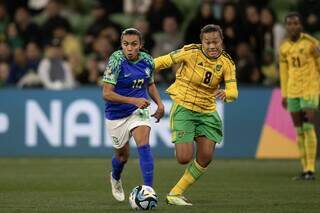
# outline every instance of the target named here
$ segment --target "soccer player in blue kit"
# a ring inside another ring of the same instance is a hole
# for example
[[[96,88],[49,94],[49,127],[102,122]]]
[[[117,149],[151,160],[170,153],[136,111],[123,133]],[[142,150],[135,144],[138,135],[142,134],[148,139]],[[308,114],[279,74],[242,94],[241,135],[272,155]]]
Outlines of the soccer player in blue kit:
[[[153,178],[154,162],[149,143],[150,125],[149,105],[148,94],[157,105],[157,109],[153,115],[158,123],[164,114],[164,106],[161,100],[153,79],[154,67],[154,62],[152,57],[141,50],[142,46],[142,37],[140,32],[133,28],[128,28],[122,32],[121,39],[121,50],[116,51],[110,56],[103,78],[103,97],[105,101],[105,115],[107,130],[111,137],[115,153],[112,159],[112,171],[110,175],[110,180],[112,192],[115,199],[121,202],[125,200],[124,192],[121,180],[121,174],[129,156],[129,140],[132,135],[136,143],[139,155],[140,166],[144,181],[144,185],[153,186]]]

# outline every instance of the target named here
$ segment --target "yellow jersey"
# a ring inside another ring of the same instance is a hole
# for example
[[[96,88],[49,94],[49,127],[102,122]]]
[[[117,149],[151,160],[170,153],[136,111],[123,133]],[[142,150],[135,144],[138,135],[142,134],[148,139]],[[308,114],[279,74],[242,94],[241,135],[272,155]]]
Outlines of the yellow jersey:
[[[198,112],[214,112],[216,109],[216,99],[214,96],[214,91],[218,89],[221,82],[224,81],[225,85],[226,101],[230,102],[234,100],[238,97],[237,83],[236,81],[235,66],[230,56],[224,51],[216,58],[209,58],[203,53],[201,44],[189,44],[180,49],[155,59],[155,71],[171,67],[174,64],[181,64],[176,73],[176,81],[166,90],[174,102],[188,109]]]
[[[320,59],[320,50],[319,41],[307,34],[301,33],[300,37],[295,43],[289,39],[284,40],[279,49],[280,71],[281,89],[283,97],[294,98],[300,97],[309,98],[314,95],[318,95],[320,90],[320,74],[319,76],[320,69],[319,65]]]

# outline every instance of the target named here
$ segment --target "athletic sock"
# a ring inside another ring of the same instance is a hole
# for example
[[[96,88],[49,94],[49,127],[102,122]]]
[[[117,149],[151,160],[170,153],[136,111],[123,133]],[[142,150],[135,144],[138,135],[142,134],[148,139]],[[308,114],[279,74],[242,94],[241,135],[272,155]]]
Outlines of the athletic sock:
[[[307,166],[306,171],[316,172],[315,171],[316,158],[317,144],[317,139],[315,131],[314,125],[310,123],[305,123],[303,124],[305,139],[305,148],[306,152]]]
[[[300,154],[300,161],[302,166],[303,172],[304,172],[308,171],[306,169],[307,165],[305,145],[305,139],[304,132],[302,127],[298,127],[296,128],[297,136],[297,143]]]
[[[114,155],[112,158],[112,177],[116,180],[120,180],[121,174],[123,169],[126,162],[119,161]]]
[[[141,171],[142,171],[142,175],[144,180],[144,185],[151,186],[151,188],[153,184],[153,180],[154,162],[153,157],[151,151],[150,145],[148,144],[138,147],[139,158]]]
[[[199,179],[202,174],[206,171],[206,168],[201,167],[196,161],[195,159],[186,169],[183,176],[181,178],[178,182],[172,189],[169,194],[170,195],[180,195],[184,193],[193,183]]]

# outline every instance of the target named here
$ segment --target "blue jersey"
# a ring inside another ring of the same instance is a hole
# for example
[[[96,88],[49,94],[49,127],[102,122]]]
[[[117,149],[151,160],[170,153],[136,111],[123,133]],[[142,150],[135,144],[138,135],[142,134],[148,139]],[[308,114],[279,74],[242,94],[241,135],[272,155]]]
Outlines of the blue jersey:
[[[103,82],[113,84],[115,87],[113,91],[120,95],[130,97],[136,97],[148,99],[147,89],[148,85],[154,82],[153,76],[154,68],[154,63],[153,59],[149,54],[142,52],[139,53],[139,59],[134,62],[127,60],[122,50],[118,50],[113,53],[110,57],[103,77]],[[134,104],[125,104],[106,101],[105,106],[105,117],[110,120],[120,119],[128,116],[132,114],[137,108]]]

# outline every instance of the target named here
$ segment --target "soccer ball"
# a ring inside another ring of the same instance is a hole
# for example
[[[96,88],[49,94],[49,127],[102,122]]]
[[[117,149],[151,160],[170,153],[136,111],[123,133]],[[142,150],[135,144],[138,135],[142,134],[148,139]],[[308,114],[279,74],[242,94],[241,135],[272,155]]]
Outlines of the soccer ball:
[[[157,197],[156,193],[152,187],[144,185],[141,185],[134,187],[129,197],[129,203],[132,209],[137,210],[149,210],[154,209],[157,205],[158,198]]]

